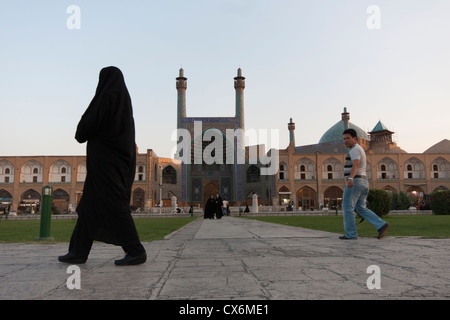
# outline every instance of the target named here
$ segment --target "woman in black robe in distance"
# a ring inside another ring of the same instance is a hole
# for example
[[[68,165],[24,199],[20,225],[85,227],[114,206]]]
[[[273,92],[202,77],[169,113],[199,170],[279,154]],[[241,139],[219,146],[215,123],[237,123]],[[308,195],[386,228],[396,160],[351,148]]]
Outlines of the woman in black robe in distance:
[[[146,261],[146,252],[140,241],[130,210],[131,190],[134,179],[136,167],[136,157],[135,128],[131,100],[121,71],[115,67],[109,67],[101,70],[98,85],[95,96],[78,124],[75,138],[80,143],[87,142],[87,173],[82,196],[77,208],[78,218],[69,246],[69,254],[59,257],[59,261],[71,263],[84,263],[87,259],[94,240],[121,246],[126,254],[124,259],[116,260],[116,265],[124,265],[139,264]]]
[[[220,195],[217,192],[215,200],[215,212],[217,219],[221,219],[223,214],[222,208],[223,204],[223,201]]]
[[[214,201],[214,197],[212,194],[209,199],[207,201],[205,205],[204,215],[204,219],[214,219],[215,205]]]

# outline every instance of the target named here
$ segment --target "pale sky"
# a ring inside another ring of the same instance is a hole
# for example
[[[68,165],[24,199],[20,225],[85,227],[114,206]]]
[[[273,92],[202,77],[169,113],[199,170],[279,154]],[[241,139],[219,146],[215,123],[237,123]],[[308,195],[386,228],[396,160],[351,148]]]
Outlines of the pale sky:
[[[0,0],[0,118],[0,156],[41,155],[85,155],[86,144],[77,144],[74,138],[77,124],[94,95],[100,69],[113,64],[122,70],[132,99],[136,126],[136,141],[142,154],[152,148],[159,156],[170,157],[175,142],[171,141],[171,134],[176,128],[177,94],[174,82],[182,66],[188,79],[187,100],[187,116],[235,116],[235,92],[232,82],[240,66],[246,79],[245,100],[245,127],[253,129],[280,130],[280,148],[287,148],[289,136],[287,124],[292,117],[296,125],[296,146],[316,144],[324,133],[340,119],[344,107],[348,108],[353,123],[370,132],[379,120],[394,132],[397,144],[409,153],[421,153],[434,144],[444,139],[450,139],[450,1],[446,0],[290,0],[178,0],[164,1],[60,0],[20,1]],[[73,4],[80,9],[79,21],[73,14],[66,11]],[[379,14],[366,10],[372,5],[378,6]],[[74,26],[78,22],[80,29],[68,29],[67,20]]]

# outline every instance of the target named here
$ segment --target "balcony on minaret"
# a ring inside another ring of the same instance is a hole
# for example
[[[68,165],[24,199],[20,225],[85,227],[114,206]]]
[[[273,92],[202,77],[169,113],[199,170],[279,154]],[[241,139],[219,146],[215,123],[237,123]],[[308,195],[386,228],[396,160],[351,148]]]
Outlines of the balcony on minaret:
[[[176,81],[176,86],[177,90],[186,90],[187,88],[187,79],[188,78],[184,77],[184,70],[181,68],[179,71],[179,77],[176,78],[177,82]]]
[[[289,134],[290,136],[289,143],[291,146],[291,144],[295,146],[295,123],[294,123],[292,118],[290,118],[290,122],[288,124]]]

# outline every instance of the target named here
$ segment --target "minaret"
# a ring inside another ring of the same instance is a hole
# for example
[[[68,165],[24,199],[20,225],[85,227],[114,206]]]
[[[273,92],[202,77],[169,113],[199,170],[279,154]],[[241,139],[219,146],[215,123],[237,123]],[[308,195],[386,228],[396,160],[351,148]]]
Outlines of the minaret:
[[[347,109],[348,108],[344,107],[344,112],[342,114],[342,120],[344,123],[344,128],[345,130],[349,128],[349,125],[350,115],[347,111]]]
[[[186,117],[186,96],[187,82],[187,78],[184,77],[184,70],[181,68],[179,72],[179,77],[176,78],[177,82],[176,83],[176,88],[178,92],[177,107],[177,129],[181,129],[181,119]]]
[[[245,77],[242,77],[242,72],[241,68],[239,68],[237,77],[234,78],[234,85],[236,92],[236,115],[235,115],[239,120],[240,129],[245,130],[244,115],[244,97],[245,81]]]
[[[290,146],[291,144],[295,146],[295,123],[293,123],[293,119],[291,117],[290,119],[290,123],[288,123],[289,135],[290,138],[289,141]]]

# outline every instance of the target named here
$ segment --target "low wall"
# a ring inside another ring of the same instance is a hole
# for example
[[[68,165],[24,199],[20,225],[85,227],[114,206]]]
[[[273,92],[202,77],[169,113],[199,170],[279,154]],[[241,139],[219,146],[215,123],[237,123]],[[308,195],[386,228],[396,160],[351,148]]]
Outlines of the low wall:
[[[336,212],[337,211],[319,210],[293,211],[264,211],[260,210],[258,213],[248,212],[249,213],[242,212],[241,216],[336,216]],[[132,213],[133,218],[182,217],[189,217],[190,215],[188,212],[189,208],[183,208],[185,212],[179,213],[172,213],[171,210],[161,210],[160,214],[158,208],[157,212],[141,213]],[[432,215],[432,210],[393,210],[389,212],[389,216],[408,215]],[[7,218],[10,220],[40,220],[40,214],[29,214],[27,215],[11,215]],[[51,215],[53,220],[77,220],[77,214],[60,214],[58,215]],[[233,207],[233,210],[230,210],[230,216],[239,216],[239,207]],[[203,209],[194,209],[194,217],[203,217]],[[342,216],[342,211],[338,211],[337,215]],[[0,219],[5,220],[5,216],[1,216]]]

